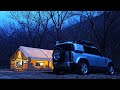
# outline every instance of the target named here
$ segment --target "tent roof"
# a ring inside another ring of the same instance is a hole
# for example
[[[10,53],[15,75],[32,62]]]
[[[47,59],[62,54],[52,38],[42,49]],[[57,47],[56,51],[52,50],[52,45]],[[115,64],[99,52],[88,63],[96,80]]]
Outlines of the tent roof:
[[[34,48],[30,47],[20,46],[19,48],[25,56],[35,60],[50,60],[51,62],[52,58],[52,54],[53,50],[48,50],[44,49]]]

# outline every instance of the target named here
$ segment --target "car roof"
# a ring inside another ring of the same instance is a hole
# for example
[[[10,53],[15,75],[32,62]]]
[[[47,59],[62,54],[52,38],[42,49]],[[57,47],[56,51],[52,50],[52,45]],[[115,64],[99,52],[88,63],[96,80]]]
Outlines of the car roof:
[[[66,42],[61,42],[56,44],[55,46],[57,46],[63,44],[75,44],[82,45],[88,47],[98,49],[94,46],[86,45],[74,42],[68,41]]]
[[[57,43],[56,46],[58,45],[65,44],[74,44],[74,43],[69,41],[67,42]]]

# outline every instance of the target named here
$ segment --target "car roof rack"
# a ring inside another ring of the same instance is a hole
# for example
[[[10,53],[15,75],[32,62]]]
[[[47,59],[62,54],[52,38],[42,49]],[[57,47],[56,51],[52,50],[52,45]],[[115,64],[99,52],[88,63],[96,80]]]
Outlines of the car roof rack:
[[[79,40],[74,42],[76,43],[89,46],[94,46],[92,42],[83,40]]]
[[[55,43],[56,45],[60,43],[70,43],[68,42],[75,43],[72,41],[56,41]]]
[[[92,42],[83,40],[80,40],[76,41],[56,41],[56,45],[59,43],[63,43],[68,42],[75,43],[83,45],[92,46],[94,46]]]

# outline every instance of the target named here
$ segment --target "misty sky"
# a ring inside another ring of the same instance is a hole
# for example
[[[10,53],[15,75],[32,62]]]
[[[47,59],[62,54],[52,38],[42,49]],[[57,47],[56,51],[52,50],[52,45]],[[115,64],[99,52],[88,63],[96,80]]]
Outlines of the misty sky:
[[[10,20],[10,18],[8,16],[9,11],[0,11],[0,25],[1,25],[6,22],[9,22]]]
[[[2,19],[6,19],[7,17],[7,12],[9,11],[0,11],[0,21]]]
[[[14,23],[13,18],[12,20],[9,16],[8,18],[9,14],[9,11],[0,11],[0,26],[4,26],[2,25],[6,24],[10,22],[13,21]],[[75,22],[73,22],[76,18],[76,20],[80,20],[78,16],[75,16],[73,21],[73,18],[70,18],[66,21],[64,23],[65,26],[69,25],[72,20],[73,25]],[[7,22],[7,23],[6,23],[6,22]]]
[[[9,12],[10,11],[0,11],[0,26],[2,26],[4,22],[6,22],[7,20],[7,22],[11,21],[9,17],[8,18]],[[68,22],[64,22],[67,24],[64,25],[68,24]],[[72,20],[72,19],[71,18],[71,20]]]

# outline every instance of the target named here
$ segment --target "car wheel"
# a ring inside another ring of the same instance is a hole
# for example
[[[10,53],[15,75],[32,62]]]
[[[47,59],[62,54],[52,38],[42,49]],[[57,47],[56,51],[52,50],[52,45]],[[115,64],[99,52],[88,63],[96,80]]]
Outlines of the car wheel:
[[[78,63],[78,74],[80,74],[84,75],[88,74],[89,68],[88,69],[88,64],[85,62],[82,62]]]
[[[65,54],[63,53],[65,53],[63,49],[59,47],[58,47],[54,49],[53,54],[53,60],[58,61],[64,60]]]
[[[107,68],[107,73],[108,75],[112,75],[115,74],[115,69],[113,65],[109,65]]]

